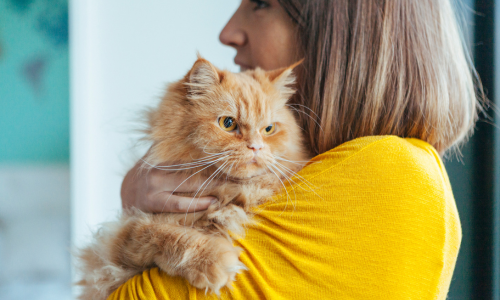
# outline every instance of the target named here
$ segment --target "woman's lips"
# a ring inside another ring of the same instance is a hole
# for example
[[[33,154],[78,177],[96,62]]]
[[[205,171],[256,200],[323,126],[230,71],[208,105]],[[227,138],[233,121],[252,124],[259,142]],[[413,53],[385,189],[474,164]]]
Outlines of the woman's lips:
[[[242,72],[250,69],[253,69],[253,67],[240,61],[236,59],[235,58],[234,63],[240,66],[240,69]]]

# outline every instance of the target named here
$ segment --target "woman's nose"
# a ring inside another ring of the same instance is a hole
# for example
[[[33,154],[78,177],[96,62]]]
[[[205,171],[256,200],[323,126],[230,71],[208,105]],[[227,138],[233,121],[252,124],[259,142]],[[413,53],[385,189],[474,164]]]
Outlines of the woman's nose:
[[[239,15],[237,11],[228,22],[221,32],[219,36],[219,40],[225,45],[230,46],[236,48],[241,47],[245,45],[247,41],[247,37],[245,31],[241,28],[239,20],[240,19]]]

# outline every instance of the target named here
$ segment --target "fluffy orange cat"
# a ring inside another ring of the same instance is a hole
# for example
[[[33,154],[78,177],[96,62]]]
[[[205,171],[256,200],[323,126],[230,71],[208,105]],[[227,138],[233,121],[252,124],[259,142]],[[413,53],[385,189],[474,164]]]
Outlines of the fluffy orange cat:
[[[177,172],[192,178],[200,177],[206,179],[205,184],[195,193],[190,194],[195,202],[196,197],[209,195],[216,196],[218,201],[206,211],[186,214],[148,214],[135,210],[125,211],[119,221],[106,224],[95,234],[93,244],[79,252],[83,291],[79,299],[106,299],[110,293],[130,278],[146,269],[157,266],[171,276],[182,276],[197,288],[219,292],[220,288],[230,285],[236,274],[246,268],[239,260],[240,249],[233,246],[231,238],[244,235],[244,227],[250,223],[253,209],[282,188],[284,181],[298,171],[309,158],[303,143],[301,131],[287,102],[294,92],[291,86],[294,82],[292,71],[295,66],[267,72],[258,68],[237,74],[219,70],[206,60],[199,58],[184,78],[170,85],[159,106],[150,113],[148,137],[154,144],[144,159],[144,168],[159,168],[171,172]]]

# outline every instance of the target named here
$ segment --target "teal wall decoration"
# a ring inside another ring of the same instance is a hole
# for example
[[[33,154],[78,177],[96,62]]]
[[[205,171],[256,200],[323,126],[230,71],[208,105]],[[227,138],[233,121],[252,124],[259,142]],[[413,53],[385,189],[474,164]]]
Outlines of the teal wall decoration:
[[[60,162],[67,163],[69,159],[69,70],[68,47],[68,0],[10,0],[0,2],[0,163],[27,163],[32,162],[43,163]]]

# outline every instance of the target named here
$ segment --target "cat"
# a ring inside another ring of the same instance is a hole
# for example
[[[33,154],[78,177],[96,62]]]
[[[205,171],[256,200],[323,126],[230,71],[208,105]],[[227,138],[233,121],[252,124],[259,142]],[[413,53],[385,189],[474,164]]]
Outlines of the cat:
[[[113,291],[130,278],[148,268],[157,267],[171,276],[183,276],[193,286],[218,293],[223,286],[229,286],[237,274],[246,268],[239,260],[241,249],[233,246],[231,239],[244,236],[246,226],[251,224],[254,209],[283,188],[285,179],[290,177],[303,167],[310,157],[304,145],[302,133],[293,113],[287,102],[295,92],[292,86],[295,81],[293,70],[300,62],[289,67],[271,71],[265,71],[259,68],[238,73],[218,69],[200,56],[185,77],[169,86],[158,107],[149,112],[149,127],[146,137],[152,141],[152,147],[143,159],[144,170],[156,168],[193,178],[205,179],[205,183],[195,194],[177,193],[194,198],[209,195],[217,197],[218,201],[203,212],[180,214],[170,213],[150,214],[134,209],[125,211],[118,221],[106,224],[95,234],[93,243],[79,252],[82,292],[80,299],[106,299]]]

